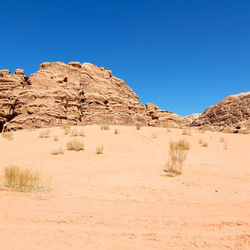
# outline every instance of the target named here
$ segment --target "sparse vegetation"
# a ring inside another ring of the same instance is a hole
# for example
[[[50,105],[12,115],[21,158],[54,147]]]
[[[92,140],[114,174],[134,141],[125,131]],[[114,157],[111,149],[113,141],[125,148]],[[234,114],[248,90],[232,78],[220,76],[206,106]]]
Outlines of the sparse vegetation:
[[[191,136],[192,135],[190,130],[188,129],[183,129],[182,135],[186,135]]]
[[[53,138],[54,141],[58,141],[58,136],[55,135]]]
[[[202,139],[199,139],[198,143],[203,147],[208,147],[208,143],[203,141]]]
[[[66,135],[70,133],[70,128],[71,128],[69,124],[67,123],[62,123],[61,127],[64,129],[65,136]]]
[[[103,130],[110,130],[110,126],[108,124],[104,124],[102,125],[101,125],[100,129]]]
[[[156,132],[153,132],[151,135],[152,138],[157,138],[157,136],[158,136]]]
[[[120,131],[116,128],[115,127],[114,134],[120,134]]]
[[[233,129],[230,127],[224,127],[221,131],[221,132],[226,133],[233,133]]]
[[[3,138],[10,140],[13,140],[14,137],[12,133],[10,132],[2,132],[1,134]]]
[[[167,176],[173,177],[181,174],[184,161],[186,160],[186,151],[190,149],[190,144],[185,140],[183,139],[176,142],[171,141],[170,144],[169,158],[165,168],[164,170],[167,174]]]
[[[96,154],[103,154],[104,147],[102,146],[104,145],[98,145],[96,148]]]
[[[50,130],[49,129],[45,129],[41,131],[39,135],[40,138],[49,138],[50,132]]]
[[[208,147],[208,143],[206,142],[202,142],[201,145],[203,147]]]
[[[81,142],[77,140],[71,140],[69,141],[68,141],[66,145],[67,149],[67,150],[71,150],[76,151],[84,150],[84,144]]]
[[[64,154],[63,150],[60,146],[60,148],[52,150],[51,153],[53,155],[55,155]]]
[[[141,125],[138,123],[136,123],[135,126],[136,126],[136,130],[140,130],[141,129]]]
[[[249,134],[248,130],[246,129],[241,129],[237,132],[240,134]]]
[[[75,137],[78,136],[78,132],[77,129],[73,128],[75,129],[73,129],[70,131],[70,135],[71,137]]]
[[[41,181],[41,177],[39,173],[39,172],[27,169],[21,169],[20,167],[14,166],[9,166],[4,169],[4,181],[5,187],[9,188],[13,190],[25,192],[38,191],[42,189],[43,187]]]
[[[224,143],[225,141],[224,137],[220,137],[220,142]]]

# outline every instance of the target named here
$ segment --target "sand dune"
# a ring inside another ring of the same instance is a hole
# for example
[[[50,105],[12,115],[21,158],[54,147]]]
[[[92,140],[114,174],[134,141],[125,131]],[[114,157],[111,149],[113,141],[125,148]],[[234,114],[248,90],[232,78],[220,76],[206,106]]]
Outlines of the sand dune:
[[[40,130],[30,131],[26,130],[14,132],[14,139],[10,141],[0,136],[0,173],[2,182],[3,169],[11,164],[39,170],[46,178],[51,179],[51,192],[28,193],[12,192],[5,189],[0,190],[0,249],[194,249],[250,249],[250,135],[228,134],[206,131],[204,134],[192,129],[191,136],[184,136],[181,129],[173,129],[169,132],[164,128],[142,127],[141,131],[132,127],[118,126],[120,134],[114,135],[114,126],[109,130],[100,130],[99,126],[77,127],[85,132],[87,137],[77,137],[85,143],[85,151],[67,151],[65,146],[70,137],[64,134],[63,128],[50,128],[50,138],[39,138]],[[168,157],[168,145],[171,140],[175,141],[184,137],[190,142],[191,148],[188,153],[182,175],[172,178],[164,176],[163,169]],[[50,151],[61,146],[64,150],[64,155],[51,155]],[[96,146],[104,144],[104,154],[96,155]],[[203,147],[198,143],[200,139],[208,143],[208,147]],[[226,142],[227,150],[220,140],[222,136]],[[53,140],[54,135],[58,135],[58,141]],[[157,138],[152,138],[153,132]]]

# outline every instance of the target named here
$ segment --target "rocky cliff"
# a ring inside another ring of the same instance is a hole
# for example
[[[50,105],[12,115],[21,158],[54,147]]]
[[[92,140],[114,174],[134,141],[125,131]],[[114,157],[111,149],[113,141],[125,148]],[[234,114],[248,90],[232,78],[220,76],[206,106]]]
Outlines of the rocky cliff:
[[[181,126],[184,119],[173,113],[161,110],[155,105],[153,109],[151,104],[145,106],[141,104],[138,97],[124,81],[114,76],[110,70],[87,63],[71,62],[67,64],[59,62],[41,64],[37,73],[32,74],[29,78],[24,75],[24,70],[17,69],[11,76],[9,70],[0,70],[0,129],[15,130],[27,127],[42,127],[57,126],[65,122],[72,124],[76,124],[80,122],[86,124],[101,124],[106,123],[110,124],[133,125],[137,123],[156,126],[169,122],[175,126]]]
[[[209,125],[215,127],[221,128],[222,129],[226,127],[230,127],[234,129],[236,133],[240,129],[246,129],[250,130],[250,92],[228,96],[213,106],[208,108],[196,119],[192,122],[192,126],[196,126]]]

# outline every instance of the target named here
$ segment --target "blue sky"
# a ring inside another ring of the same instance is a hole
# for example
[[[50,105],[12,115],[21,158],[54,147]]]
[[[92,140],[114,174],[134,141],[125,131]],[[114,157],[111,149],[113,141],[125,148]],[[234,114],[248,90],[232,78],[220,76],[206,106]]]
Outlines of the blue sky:
[[[114,75],[123,79],[138,95],[142,103],[153,102],[163,109],[183,115],[194,113],[199,113],[228,95],[243,92],[250,91],[250,0],[125,0],[87,1],[39,0],[25,1],[9,0],[1,2],[0,63],[0,69],[7,68],[13,70],[17,68],[24,68],[27,75],[37,71],[40,64],[46,61],[60,61],[67,62],[72,61],[89,62],[112,69]]]

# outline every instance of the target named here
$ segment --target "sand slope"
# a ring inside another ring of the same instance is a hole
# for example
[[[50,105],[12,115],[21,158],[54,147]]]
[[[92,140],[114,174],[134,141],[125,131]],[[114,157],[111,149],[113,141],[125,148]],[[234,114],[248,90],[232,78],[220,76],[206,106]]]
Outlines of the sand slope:
[[[64,148],[70,137],[60,128],[51,128],[51,138],[45,139],[38,138],[41,130],[15,132],[12,142],[0,137],[0,175],[4,174],[3,169],[10,164],[37,169],[45,176],[51,179],[52,192],[48,193],[22,193],[0,190],[0,249],[250,249],[250,135],[226,134],[212,132],[200,133],[193,130],[191,136],[183,136],[181,129],[173,129],[169,132],[163,128],[144,127],[139,131],[132,127],[119,127],[120,134],[115,136],[113,125],[109,131],[101,131],[99,126],[78,127],[86,132],[86,137],[78,137],[85,142],[85,150],[78,152],[64,151],[64,155],[53,156],[49,153],[60,146]],[[171,178],[164,176],[162,170],[167,160],[169,142],[185,137],[191,145],[182,176]],[[97,144],[104,144],[104,155],[96,155],[95,151]],[[198,142],[200,138],[209,143],[207,147],[201,147]],[[223,136],[229,149],[224,149],[224,144],[219,141]],[[59,141],[53,141],[52,135],[58,135]],[[152,133],[156,133],[158,138],[152,138]]]

